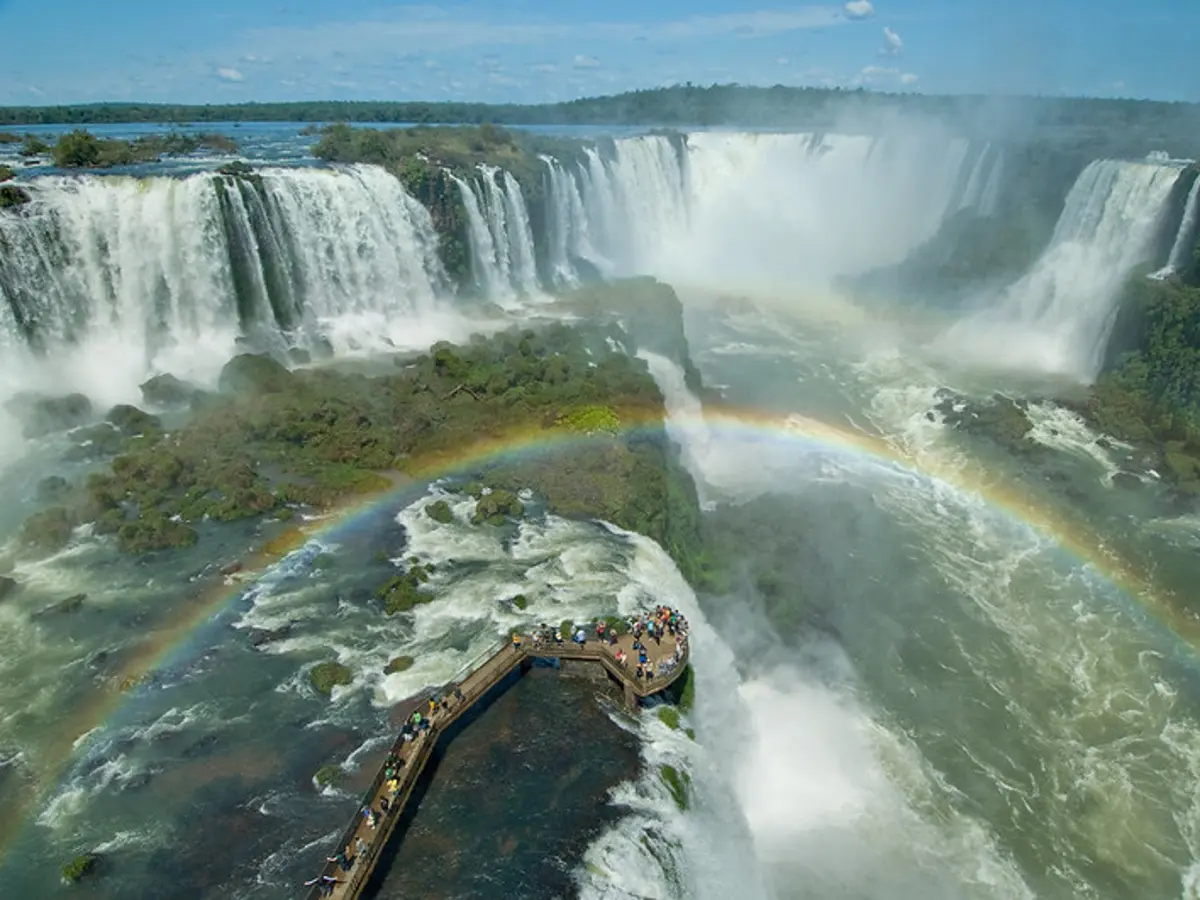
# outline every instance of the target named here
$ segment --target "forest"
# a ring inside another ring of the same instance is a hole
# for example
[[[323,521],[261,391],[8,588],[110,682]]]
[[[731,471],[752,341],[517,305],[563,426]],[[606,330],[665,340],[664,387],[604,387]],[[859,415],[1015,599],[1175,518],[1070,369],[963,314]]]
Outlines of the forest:
[[[1133,131],[1143,138],[1167,141],[1193,139],[1200,127],[1200,105],[1124,99],[1025,97],[935,96],[790,86],[756,87],[731,84],[697,85],[687,84],[539,105],[404,101],[315,101],[189,105],[118,103],[84,105],[0,108],[0,127],[43,124],[194,123],[267,121],[453,124],[587,125],[724,125],[748,127],[824,127],[893,112],[930,116],[980,134],[1013,129],[1060,130],[1074,139],[1081,133],[1117,135]]]

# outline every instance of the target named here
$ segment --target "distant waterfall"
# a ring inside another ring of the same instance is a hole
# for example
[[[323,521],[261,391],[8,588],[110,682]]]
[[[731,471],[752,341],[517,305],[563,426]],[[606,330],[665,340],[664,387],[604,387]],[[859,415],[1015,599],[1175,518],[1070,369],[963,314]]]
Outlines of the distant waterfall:
[[[46,177],[29,182],[34,201],[21,214],[0,215],[0,291],[7,313],[0,321],[10,340],[46,347],[83,341],[102,333],[112,334],[128,352],[152,357],[167,346],[184,346],[250,330],[289,334],[288,341],[303,343],[305,333],[324,331],[327,321],[370,314],[392,325],[438,308],[447,280],[437,254],[437,239],[429,213],[393,176],[374,166],[354,166],[342,169],[265,169],[249,180],[205,173],[186,178]]]
[[[509,172],[490,166],[479,166],[478,176],[470,181],[454,178],[461,192],[468,218],[468,236],[471,250],[472,272],[476,288],[481,295],[500,303],[511,302],[522,296],[538,295],[541,289],[528,210],[518,182]]]
[[[953,327],[943,339],[948,347],[1010,364],[1090,378],[1097,373],[1113,322],[1122,285],[1134,267],[1148,261],[1172,187],[1179,175],[1178,168],[1167,164],[1102,160],[1090,163],[1072,186],[1049,246],[1028,273],[991,300],[977,314]]]
[[[687,135],[686,141],[660,135],[613,140],[611,147],[586,149],[584,162],[572,167],[548,161],[548,208],[552,228],[551,267],[568,284],[575,273],[571,261],[585,259],[606,275],[652,274],[681,283],[700,281],[710,286],[755,287],[792,290],[802,286],[825,287],[838,277],[901,261],[910,250],[932,236],[948,214],[966,208],[991,216],[1000,195],[1005,160],[1000,148],[939,136],[922,139],[898,139],[829,134],[762,134],[704,132]]]
[[[1197,235],[1197,230],[1200,225],[1200,175],[1193,182],[1188,194],[1179,228],[1176,234],[1166,265],[1150,277],[1163,278],[1181,271],[1187,269],[1189,256],[1193,250]]]

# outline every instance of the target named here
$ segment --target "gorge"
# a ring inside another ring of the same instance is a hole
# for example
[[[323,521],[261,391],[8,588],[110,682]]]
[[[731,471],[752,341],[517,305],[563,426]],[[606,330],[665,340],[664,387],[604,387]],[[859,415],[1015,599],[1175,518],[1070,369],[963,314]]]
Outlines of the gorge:
[[[543,621],[584,620],[668,602],[693,620],[697,696],[683,733],[653,716],[630,724],[577,684],[590,774],[561,777],[601,807],[563,824],[529,813],[499,841],[529,867],[547,833],[564,849],[547,884],[591,896],[1179,897],[1197,890],[1200,811],[1192,788],[1200,756],[1193,584],[1200,469],[1195,357],[1200,258],[1196,148],[1154,144],[1099,154],[1091,143],[967,136],[944,123],[890,118],[875,127],[765,133],[704,130],[583,135],[492,127],[381,129],[335,126],[289,139],[313,150],[274,159],[243,129],[244,168],[217,154],[86,174],[12,165],[27,202],[0,211],[0,518],[11,593],[0,604],[11,639],[0,653],[0,788],[5,878],[40,896],[56,896],[62,863],[84,852],[106,860],[90,884],[101,895],[290,897],[352,810],[360,775],[392,737],[389,708],[451,674],[499,635]],[[459,779],[415,826],[416,846],[504,856],[461,808],[469,766],[449,764]],[[689,775],[687,810],[658,775],[664,765]],[[393,884],[438,895],[404,858]],[[540,714],[513,706],[495,720],[497,734]],[[506,863],[502,890],[534,890]],[[515,801],[537,789],[536,774],[515,777]],[[489,759],[485,738],[462,752]]]

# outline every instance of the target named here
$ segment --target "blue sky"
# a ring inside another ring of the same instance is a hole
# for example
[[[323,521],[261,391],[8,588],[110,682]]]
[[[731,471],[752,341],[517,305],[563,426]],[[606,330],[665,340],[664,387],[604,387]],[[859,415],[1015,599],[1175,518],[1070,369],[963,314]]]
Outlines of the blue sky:
[[[451,3],[398,3],[364,0],[0,0],[0,29],[6,50],[0,62],[0,105],[125,100],[192,102],[305,99],[407,99],[542,102],[681,82],[850,86],[932,93],[1042,93],[1200,101],[1200,4],[1192,0],[853,0],[828,4],[788,4],[765,0],[608,0],[473,0]]]

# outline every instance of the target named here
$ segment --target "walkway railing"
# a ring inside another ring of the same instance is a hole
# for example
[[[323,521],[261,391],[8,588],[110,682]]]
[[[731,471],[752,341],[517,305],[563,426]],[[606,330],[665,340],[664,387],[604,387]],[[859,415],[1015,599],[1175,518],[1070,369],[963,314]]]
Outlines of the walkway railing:
[[[448,728],[523,662],[539,658],[551,658],[599,662],[609,674],[623,685],[627,702],[653,695],[669,687],[684,671],[690,658],[689,642],[682,643],[682,653],[667,673],[652,672],[649,679],[639,679],[615,658],[615,647],[594,637],[583,644],[567,641],[534,645],[531,635],[524,635],[518,648],[508,640],[492,645],[458,670],[453,679],[441,688],[430,692],[429,696],[439,696],[447,702],[428,718],[429,725],[408,741],[400,734],[392,745],[390,755],[403,760],[399,788],[388,809],[369,832],[366,851],[355,854],[355,862],[348,873],[342,872],[336,863],[327,863],[321,874],[338,879],[331,893],[323,893],[319,883],[308,894],[308,900],[357,898],[370,878],[439,740]],[[356,813],[334,849],[335,854],[355,844],[364,834],[363,808],[373,809],[384,787],[386,770],[382,765],[363,797]]]

